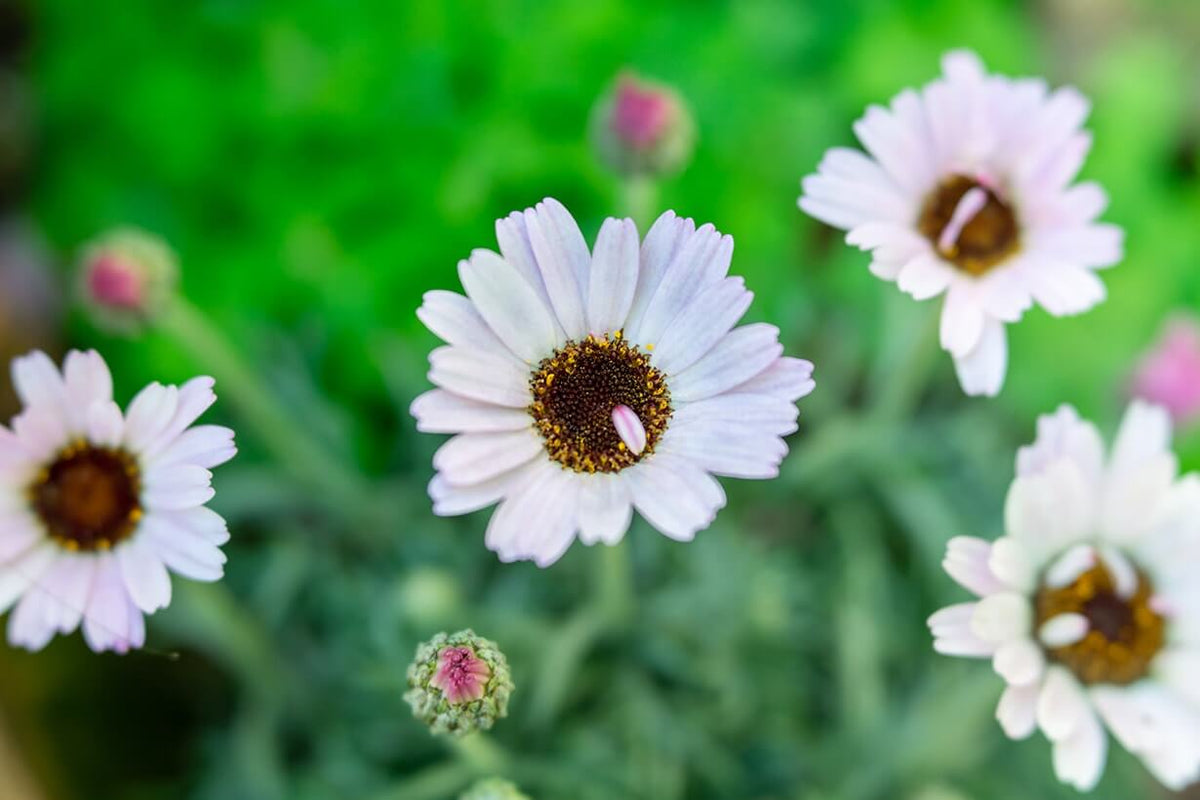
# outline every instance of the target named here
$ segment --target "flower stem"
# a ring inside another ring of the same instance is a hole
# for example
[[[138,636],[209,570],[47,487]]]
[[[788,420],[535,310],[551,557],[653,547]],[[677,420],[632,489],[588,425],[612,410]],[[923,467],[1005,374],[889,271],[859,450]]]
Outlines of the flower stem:
[[[253,435],[294,478],[313,488],[319,488],[321,496],[339,504],[348,503],[357,508],[366,503],[368,493],[360,476],[320,443],[312,437],[307,426],[292,418],[288,411],[267,388],[260,373],[249,366],[228,340],[201,311],[182,298],[177,298],[169,312],[162,317],[161,328],[218,380],[218,391],[228,399],[243,422],[253,431]]]
[[[625,179],[621,186],[620,206],[624,214],[633,219],[639,230],[644,234],[656,216],[658,204],[658,185],[651,177],[634,175]]]

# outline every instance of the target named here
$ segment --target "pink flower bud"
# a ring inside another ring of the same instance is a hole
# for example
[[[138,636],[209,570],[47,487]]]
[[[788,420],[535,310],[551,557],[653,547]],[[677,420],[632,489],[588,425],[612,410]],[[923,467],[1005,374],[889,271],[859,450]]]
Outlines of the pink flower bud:
[[[1166,407],[1177,423],[1184,424],[1200,419],[1200,321],[1190,316],[1179,316],[1168,321],[1157,343],[1142,359],[1135,373],[1133,384],[1133,395]]]
[[[437,670],[429,683],[442,691],[447,701],[453,704],[475,701],[483,697],[486,684],[492,670],[470,647],[462,646],[458,647],[447,646],[439,653]]]
[[[137,229],[118,229],[107,234],[85,248],[81,266],[81,289],[85,303],[99,326],[120,332],[134,333],[153,321],[168,306],[177,286],[179,271],[175,255],[162,239]]]
[[[676,93],[668,87],[643,80],[631,74],[620,75],[613,90],[597,104],[593,125],[593,134],[602,158],[614,169],[623,174],[661,175],[681,170],[690,157],[694,142],[694,126],[688,111]]]

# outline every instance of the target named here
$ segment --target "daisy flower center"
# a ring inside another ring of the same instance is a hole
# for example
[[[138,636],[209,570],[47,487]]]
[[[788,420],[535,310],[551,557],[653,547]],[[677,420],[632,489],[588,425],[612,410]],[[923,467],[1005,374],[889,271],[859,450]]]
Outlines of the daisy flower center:
[[[1014,211],[993,188],[965,175],[954,175],[938,185],[926,200],[918,220],[918,230],[932,243],[939,254],[962,271],[975,276],[983,275],[1012,255],[1019,247],[1019,228]]]
[[[1036,622],[1049,658],[1068,667],[1085,684],[1108,684],[1125,685],[1138,681],[1148,673],[1152,661],[1164,645],[1164,618],[1154,609],[1152,585],[1146,575],[1132,567],[1123,580],[1118,571],[1097,560],[1095,565],[1076,577],[1072,583],[1058,587],[1043,585],[1035,598]]]
[[[139,501],[140,477],[136,460],[123,450],[96,447],[82,442],[64,449],[54,462],[37,477],[29,491],[32,506],[51,537],[69,550],[93,551],[107,549],[127,538],[134,530],[142,512]]]
[[[574,471],[615,473],[635,463],[649,453],[664,432],[672,412],[665,375],[650,364],[648,356],[624,340],[620,331],[602,338],[591,335],[579,342],[569,342],[539,364],[530,381],[534,400],[529,409],[551,459]]]

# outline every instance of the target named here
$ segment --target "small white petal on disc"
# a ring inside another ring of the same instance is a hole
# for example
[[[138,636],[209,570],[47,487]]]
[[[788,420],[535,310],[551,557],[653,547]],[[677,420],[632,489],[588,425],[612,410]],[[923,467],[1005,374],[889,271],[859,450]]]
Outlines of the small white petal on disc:
[[[974,186],[962,195],[945,227],[938,236],[937,245],[940,250],[945,251],[952,250],[957,243],[958,239],[966,225],[985,207],[988,201],[988,194],[981,186]]]
[[[639,417],[631,408],[625,405],[618,405],[611,411],[611,419],[618,435],[627,448],[636,456],[643,452],[647,443],[647,434]]]
[[[1073,547],[1067,551],[1054,562],[1045,573],[1044,582],[1050,589],[1058,589],[1068,586],[1084,573],[1094,568],[1097,563],[1095,547],[1087,544],[1081,544]]]
[[[1048,620],[1041,625],[1038,631],[1038,638],[1046,647],[1053,648],[1067,647],[1080,641],[1086,636],[1090,629],[1090,624],[1087,618],[1081,614],[1075,613],[1062,613]]]
[[[1113,579],[1116,593],[1119,597],[1127,600],[1133,597],[1138,588],[1140,581],[1134,566],[1118,549],[1106,545],[1099,548],[1100,559],[1108,569]]]

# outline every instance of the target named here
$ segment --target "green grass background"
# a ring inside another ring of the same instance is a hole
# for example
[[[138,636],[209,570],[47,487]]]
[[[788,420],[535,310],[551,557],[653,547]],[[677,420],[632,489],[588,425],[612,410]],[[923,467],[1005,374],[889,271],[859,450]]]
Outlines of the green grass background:
[[[33,48],[22,64],[37,104],[37,149],[21,204],[64,265],[91,235],[132,222],[164,235],[181,254],[184,290],[287,410],[277,425],[304,425],[331,459],[291,459],[234,403],[221,403],[209,417],[238,427],[242,456],[218,472],[216,507],[231,519],[229,578],[215,587],[176,582],[175,604],[149,621],[151,651],[122,658],[92,656],[75,636],[37,655],[0,652],[0,711],[52,799],[409,800],[451,798],[476,775],[505,774],[540,800],[895,800],[998,800],[1073,797],[1053,780],[1046,741],[1008,742],[991,717],[1002,686],[987,665],[936,657],[923,621],[937,607],[966,597],[939,569],[943,543],[954,534],[998,535],[1016,447],[1032,439],[1035,417],[1069,401],[1111,433],[1125,402],[1129,371],[1170,313],[1200,304],[1199,5],[1161,0],[686,2],[131,1],[111,6],[53,0],[32,9]],[[734,269],[758,295],[748,317],[777,323],[790,353],[816,361],[818,384],[778,481],[727,484],[730,505],[692,545],[671,544],[639,522],[618,551],[577,546],[552,570],[500,565],[482,545],[486,513],[449,521],[432,517],[424,491],[438,437],[417,436],[405,408],[426,387],[424,358],[435,342],[413,316],[424,290],[456,287],[455,263],[475,247],[494,247],[493,220],[550,194],[567,204],[591,240],[605,216],[622,213],[620,183],[597,163],[585,137],[590,106],[625,66],[677,86],[694,111],[700,138],[690,169],[661,185],[661,204],[735,236]],[[1054,319],[1037,309],[1011,330],[1011,373],[999,400],[964,399],[947,360],[925,337],[937,306],[912,303],[868,274],[865,256],[795,209],[799,183],[829,146],[852,144],[850,125],[866,106],[933,77],[945,49],[970,45],[996,70],[1078,85],[1093,99],[1094,150],[1083,173],[1110,191],[1109,218],[1127,229],[1127,260],[1104,275],[1109,301],[1080,318]],[[483,745],[456,747],[429,737],[402,703],[404,669],[418,640],[468,625],[503,645],[518,683],[511,715]],[[73,313],[58,342],[100,348],[113,364],[122,401],[145,382],[223,371],[168,332],[112,339]],[[1139,765],[1115,748],[1099,799],[1157,796]],[[320,479],[345,467],[369,486],[365,495]],[[1200,436],[1180,432],[1186,464],[1200,468]]]

